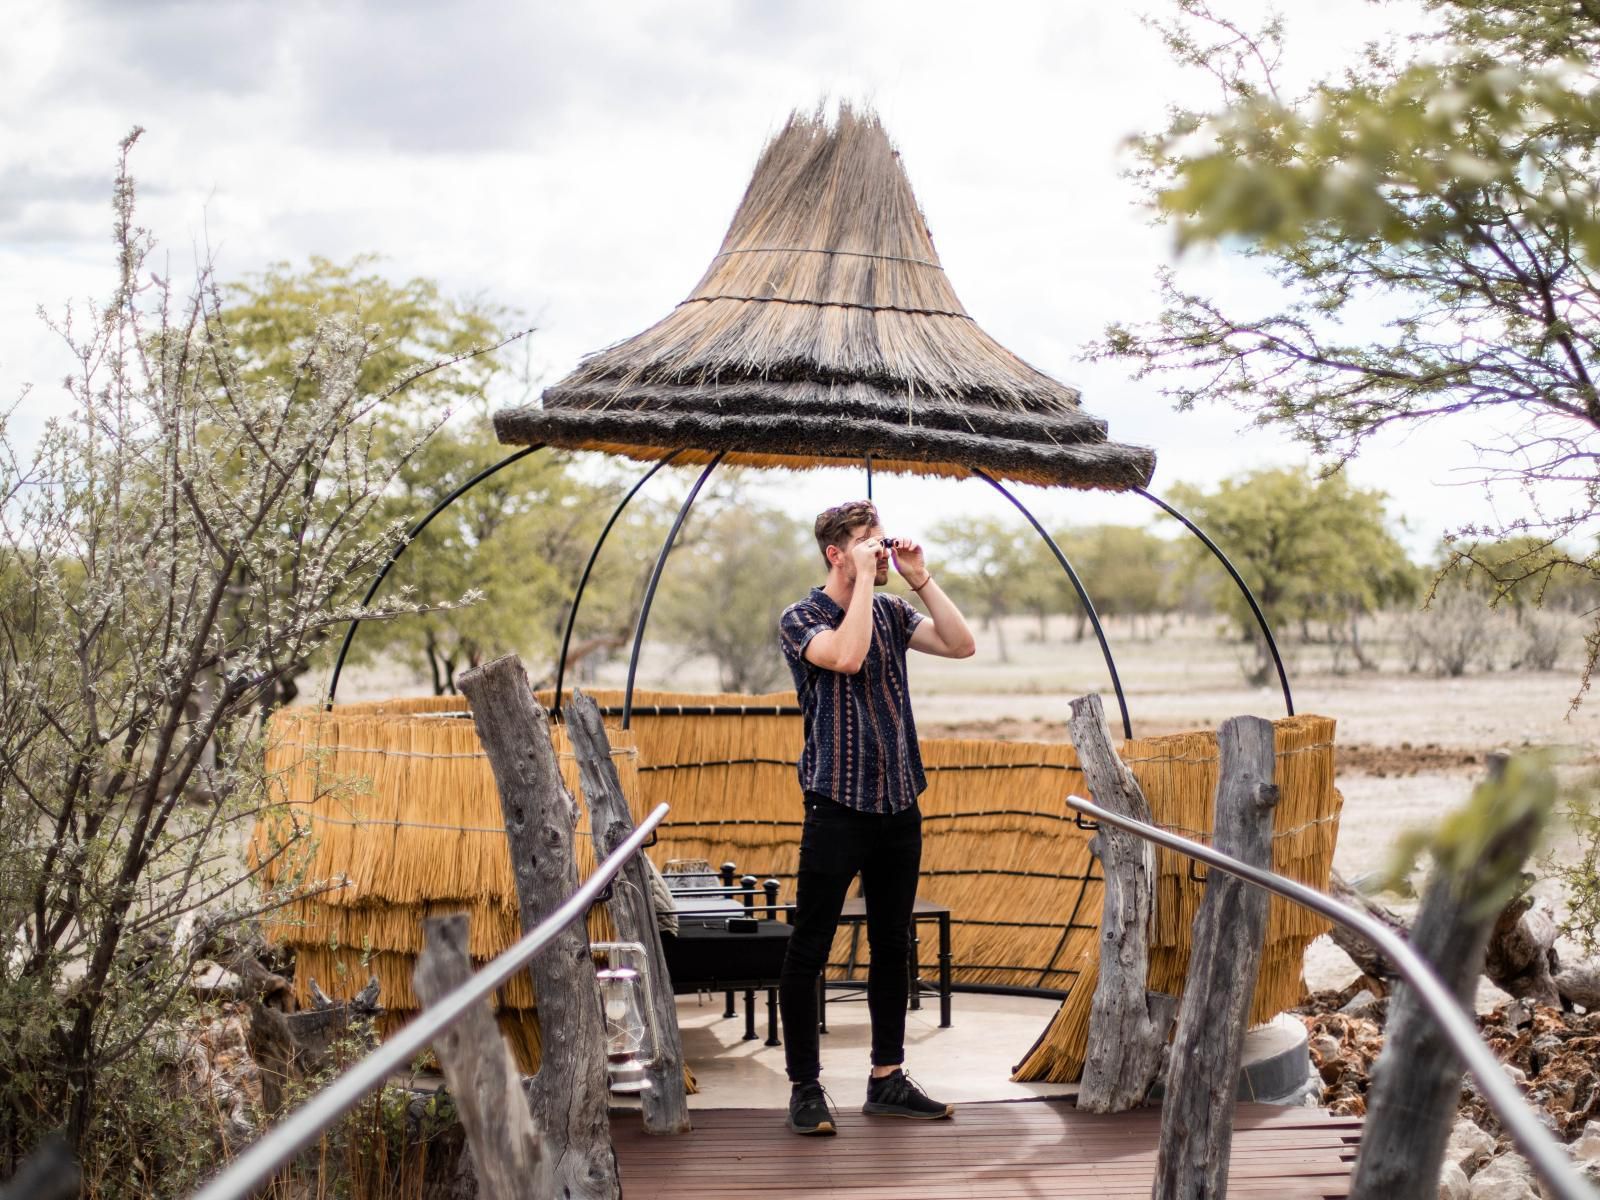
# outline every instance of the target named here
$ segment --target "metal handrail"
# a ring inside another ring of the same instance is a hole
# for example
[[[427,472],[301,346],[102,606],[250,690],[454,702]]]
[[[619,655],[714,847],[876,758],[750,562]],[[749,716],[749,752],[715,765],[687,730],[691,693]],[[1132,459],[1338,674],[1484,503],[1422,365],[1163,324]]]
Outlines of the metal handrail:
[[[657,806],[561,907],[463,984],[420,1013],[417,1018],[390,1036],[380,1047],[336,1079],[258,1141],[194,1195],[192,1200],[237,1200],[262,1184],[283,1164],[394,1072],[408,1065],[414,1056],[530,961],[566,927],[586,913],[603,890],[661,822],[670,807],[664,803]]]
[[[1066,804],[1078,812],[1205,863],[1308,908],[1368,939],[1386,956],[1410,985],[1473,1075],[1485,1097],[1525,1157],[1556,1200],[1596,1200],[1597,1194],[1578,1176],[1564,1147],[1539,1124],[1487,1045],[1479,1037],[1476,1026],[1428,962],[1394,932],[1366,914],[1357,911],[1312,888],[1148,824],[1111,812],[1075,795],[1067,795]]]

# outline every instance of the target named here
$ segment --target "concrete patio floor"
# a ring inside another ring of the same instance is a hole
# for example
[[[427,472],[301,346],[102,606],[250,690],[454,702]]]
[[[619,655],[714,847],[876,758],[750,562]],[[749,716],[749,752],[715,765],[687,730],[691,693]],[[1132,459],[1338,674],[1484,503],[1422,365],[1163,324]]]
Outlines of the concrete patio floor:
[[[925,997],[922,1009],[908,1011],[906,1033],[907,1069],[934,1097],[952,1102],[1012,1100],[1076,1094],[1076,1085],[1013,1083],[1010,1079],[1013,1064],[1022,1059],[1059,1008],[1058,1000],[958,992],[953,998],[952,1026],[941,1030],[937,997]],[[722,993],[705,996],[679,996],[677,1006],[686,1060],[694,1071],[701,1091],[688,1098],[691,1108],[784,1108],[789,1096],[782,1046],[766,1047],[766,996],[758,992],[757,1041],[743,1041],[744,1023],[741,995],[739,1017],[725,1018]],[[867,1004],[831,991],[827,1011],[829,1032],[820,1038],[824,1082],[839,1105],[859,1106],[871,1060]]]

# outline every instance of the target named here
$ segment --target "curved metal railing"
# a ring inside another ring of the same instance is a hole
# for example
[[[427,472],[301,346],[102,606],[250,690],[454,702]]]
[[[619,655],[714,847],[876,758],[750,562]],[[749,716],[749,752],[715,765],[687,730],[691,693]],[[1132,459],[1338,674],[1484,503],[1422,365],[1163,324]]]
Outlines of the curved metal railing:
[[[1537,1120],[1489,1047],[1480,1039],[1475,1024],[1433,969],[1410,945],[1381,923],[1307,886],[1140,821],[1113,813],[1075,795],[1067,796],[1068,806],[1084,815],[1220,869],[1248,883],[1289,899],[1355,932],[1372,942],[1394,965],[1438,1024],[1477,1082],[1485,1098],[1555,1200],[1596,1200],[1597,1193],[1578,1176],[1565,1149]]]
[[[239,1200],[267,1181],[274,1172],[397,1070],[405,1068],[416,1054],[521,969],[573,921],[581,919],[628,860],[642,847],[670,808],[662,803],[600,864],[580,888],[554,913],[460,986],[387,1039],[375,1051],[348,1070],[268,1132],[196,1193],[191,1200]]]

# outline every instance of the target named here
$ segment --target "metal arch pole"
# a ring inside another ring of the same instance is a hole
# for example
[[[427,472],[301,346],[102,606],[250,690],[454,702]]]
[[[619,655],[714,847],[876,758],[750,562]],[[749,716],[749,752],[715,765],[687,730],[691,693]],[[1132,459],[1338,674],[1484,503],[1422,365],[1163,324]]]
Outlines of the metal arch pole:
[[[969,468],[970,472],[987,482],[1012,503],[1025,517],[1048,546],[1067,575],[1090,621],[1100,646],[1112,683],[1120,712],[1125,739],[1132,739],[1131,721],[1125,695],[1108,641],[1094,605],[1079,577],[1061,549],[1022,501],[998,481],[980,468]]]
[[[724,451],[718,453],[700,474],[680,509],[657,558],[642,604],[636,628],[627,677],[621,728],[625,730],[630,728],[637,667],[644,634],[657,587],[668,556],[678,533],[702,487],[725,455]]]
[[[1253,593],[1239,572],[1213,540],[1190,519],[1170,504],[1141,487],[1130,489],[1149,500],[1178,520],[1202,542],[1221,564],[1236,584],[1246,600],[1268,645],[1278,676],[1288,715],[1294,715],[1295,711],[1286,670],[1272,630]]]
[[[1475,1023],[1427,961],[1412,946],[1380,922],[1304,884],[1151,825],[1105,809],[1070,793],[1065,804],[1079,813],[1226,872],[1254,886],[1283,897],[1361,935],[1378,948],[1408,982],[1478,1084],[1487,1101],[1542,1181],[1559,1200],[1594,1200],[1596,1193],[1577,1177],[1569,1153],[1537,1119],[1489,1046],[1482,1040]]]
[[[683,451],[679,448],[657,462],[646,474],[637,481],[620,502],[599,535],[576,587],[562,640],[554,691],[554,703],[550,712],[559,720],[562,711],[561,702],[565,669],[567,663],[570,643],[581,602],[594,566],[609,534],[625,509],[639,491],[658,471],[672,462]]]
[[[434,519],[447,509],[452,503],[474,487],[510,465],[544,447],[542,443],[525,447],[479,473],[456,488],[433,508],[428,514],[412,527],[391,552],[361,602],[364,609],[371,602],[388,574],[412,543]],[[357,630],[363,618],[356,617],[351,620],[335,661],[324,706],[331,711],[342,669]]]

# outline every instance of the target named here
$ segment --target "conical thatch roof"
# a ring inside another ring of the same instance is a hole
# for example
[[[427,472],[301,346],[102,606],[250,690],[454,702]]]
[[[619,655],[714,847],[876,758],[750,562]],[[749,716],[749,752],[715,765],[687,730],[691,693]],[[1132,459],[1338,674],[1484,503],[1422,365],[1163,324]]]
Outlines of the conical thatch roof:
[[[1077,392],[1031,367],[991,338],[968,316],[942,268],[899,158],[876,117],[843,109],[831,125],[821,116],[795,115],[767,147],[718,253],[691,295],[656,325],[589,358],[543,395],[542,405],[501,411],[495,421],[501,441],[604,451],[648,461],[680,449],[679,462],[705,461],[721,450],[733,464],[792,467],[861,464],[869,456],[878,470],[960,476],[975,466],[1001,477],[1042,484],[1121,489],[1148,483],[1155,458],[1150,449],[1107,442],[1105,424],[1080,409]]]

